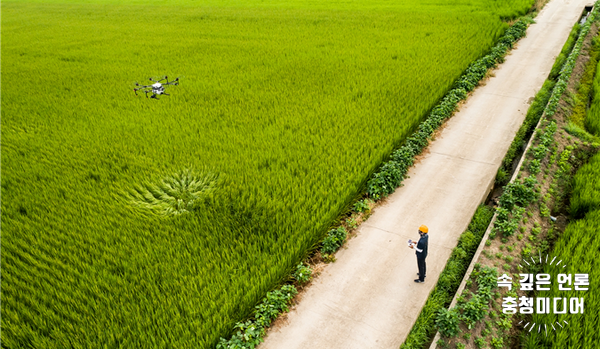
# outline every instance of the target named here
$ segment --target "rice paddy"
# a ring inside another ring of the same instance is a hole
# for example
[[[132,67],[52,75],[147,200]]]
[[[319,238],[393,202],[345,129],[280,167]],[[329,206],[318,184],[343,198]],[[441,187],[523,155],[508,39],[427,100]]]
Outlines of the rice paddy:
[[[507,26],[502,20],[528,11],[532,0],[452,2],[407,0],[397,4],[386,1],[318,2],[308,0],[229,2],[204,0],[155,3],[128,1],[2,1],[2,207],[2,345],[9,348],[122,347],[133,348],[214,347],[220,337],[231,333],[233,324],[247,317],[266,292],[276,287],[328,230],[338,215],[363,191],[368,177],[418,124],[472,61],[486,53]],[[151,100],[133,95],[134,83],[163,75],[182,76],[180,85],[167,88],[170,95]]]
[[[558,240],[552,253],[558,260],[564,260],[567,266],[545,265],[544,272],[552,275],[565,274],[587,274],[589,285],[579,286],[588,290],[583,291],[567,285],[559,285],[571,289],[567,291],[560,289],[555,281],[550,291],[537,292],[539,297],[546,297],[553,300],[559,298],[559,309],[563,310],[561,300],[567,298],[571,307],[571,298],[583,299],[583,309],[577,313],[557,314],[555,310],[550,314],[533,314],[532,322],[547,325],[547,331],[531,332],[523,343],[526,348],[597,348],[600,341],[600,336],[597,330],[600,326],[600,298],[597,290],[600,286],[600,266],[595,254],[600,248],[600,154],[596,153],[589,161],[578,170],[572,182],[573,189],[570,200],[570,213],[574,220],[570,222],[565,231]],[[592,103],[587,111],[585,122],[587,130],[597,136],[599,135],[598,122],[600,107],[600,75],[598,75],[599,64],[593,83]]]

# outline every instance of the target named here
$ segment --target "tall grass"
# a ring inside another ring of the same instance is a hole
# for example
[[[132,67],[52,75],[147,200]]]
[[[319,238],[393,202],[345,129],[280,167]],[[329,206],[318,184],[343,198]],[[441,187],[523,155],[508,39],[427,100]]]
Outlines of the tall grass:
[[[239,321],[248,316],[263,295],[277,285],[326,232],[331,223],[362,189],[368,176],[416,126],[471,61],[485,53],[506,28],[498,12],[528,9],[532,1],[517,1],[502,5],[482,0],[463,5],[437,1],[422,4],[418,1],[339,4],[296,0],[288,3],[270,2],[234,6],[234,2],[168,2],[152,7],[143,2],[2,2],[2,257],[2,344],[7,347],[61,348],[66,347],[129,347],[134,348],[211,347]],[[164,74],[185,76],[159,101],[134,97],[133,82]],[[208,169],[217,179],[204,194],[202,179],[182,180],[186,168]],[[159,214],[130,198],[136,187],[148,205],[159,207]],[[178,206],[177,189],[184,194],[185,207]]]
[[[596,135],[600,135],[600,61],[596,67],[595,76],[592,85],[592,90],[591,103],[586,115],[584,123],[586,129],[591,133]]]
[[[577,174],[573,180],[573,190],[571,198],[571,214],[577,218],[581,218],[588,212],[600,209],[600,154],[596,154],[589,162],[578,170]]]
[[[568,267],[564,268],[555,264],[551,266],[546,265],[543,272],[553,275],[564,274],[589,274],[589,280],[588,291],[559,291],[556,279],[553,283],[551,291],[540,291],[536,293],[536,297],[561,298],[584,298],[584,312],[577,314],[537,314],[533,316],[532,323],[541,324],[547,324],[547,334],[542,325],[541,333],[537,332],[537,325],[534,331],[527,333],[524,343],[524,348],[576,348],[587,349],[597,348],[600,341],[600,295],[597,291],[600,286],[600,262],[596,254],[590,252],[600,250],[600,210],[596,210],[587,214],[584,219],[575,221],[568,226],[563,235],[558,241],[552,254],[559,260],[563,260]],[[552,330],[549,324],[554,324],[556,330]],[[560,322],[563,328],[559,327],[555,322]]]

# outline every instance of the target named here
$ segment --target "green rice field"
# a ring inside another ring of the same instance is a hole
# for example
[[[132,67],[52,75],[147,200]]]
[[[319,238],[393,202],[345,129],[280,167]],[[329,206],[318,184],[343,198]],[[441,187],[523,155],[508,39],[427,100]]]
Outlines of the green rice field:
[[[587,291],[578,291],[573,288],[569,291],[562,291],[558,289],[558,285],[554,283],[550,291],[539,292],[538,297],[559,298],[574,298],[583,299],[584,305],[583,313],[573,314],[537,314],[533,316],[532,322],[547,325],[548,333],[532,331],[528,336],[525,342],[526,348],[575,348],[590,349],[597,348],[600,341],[600,335],[597,329],[600,327],[600,296],[597,291],[600,286],[600,263],[595,253],[589,253],[600,249],[600,210],[597,203],[600,196],[600,188],[597,183],[600,172],[600,154],[597,154],[590,163],[580,169],[575,178],[574,194],[576,199],[572,204],[572,208],[576,207],[581,209],[581,202],[595,201],[595,210],[588,206],[584,217],[569,224],[557,243],[552,254],[559,260],[565,260],[567,268],[546,265],[544,271],[550,275],[567,274],[588,274],[589,285]],[[555,330],[550,330],[550,324],[554,324]],[[563,305],[558,301],[559,310]],[[563,327],[556,325],[558,321]]]
[[[1,267],[1,338],[2,348],[210,348],[233,331],[233,325],[247,317],[266,292],[280,284],[363,189],[368,177],[413,130],[471,62],[486,53],[508,26],[504,21],[528,11],[534,0],[394,1],[250,0],[242,4],[232,1],[66,1],[2,1],[2,8]],[[167,88],[170,95],[157,100],[134,96],[134,83],[163,75],[182,76],[180,85]]]
[[[584,314],[535,314],[531,320],[539,324],[553,324],[567,322],[563,329],[555,325],[556,329],[545,333],[531,333],[524,342],[524,348],[577,348],[588,349],[597,348],[600,341],[600,335],[597,329],[600,328],[600,297],[598,291],[600,284],[600,263],[595,252],[600,250],[600,153],[596,153],[586,164],[579,168],[571,183],[573,188],[570,199],[570,212],[573,219],[557,242],[552,253],[558,260],[563,259],[567,264],[567,268],[561,268],[554,265],[545,265],[544,272],[552,275],[565,274],[588,274],[589,282],[588,291],[578,291],[574,289],[567,291],[561,291],[556,284],[548,291],[539,292],[539,296],[552,298],[584,298]],[[600,64],[598,64],[593,83],[593,91],[590,106],[586,114],[585,124],[588,131],[596,136],[600,136],[600,74]]]

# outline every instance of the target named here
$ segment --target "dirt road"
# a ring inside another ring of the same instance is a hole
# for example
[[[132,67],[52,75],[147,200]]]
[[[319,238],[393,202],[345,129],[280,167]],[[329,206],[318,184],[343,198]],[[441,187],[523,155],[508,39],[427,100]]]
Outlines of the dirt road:
[[[460,235],[466,228],[479,203],[484,199],[506,152],[527,111],[529,101],[541,87],[571,30],[589,0],[552,0],[540,13],[523,38],[485,86],[479,87],[455,116],[447,124],[422,160],[409,171],[410,178],[361,226],[357,236],[349,241],[346,248],[336,253],[337,261],[327,266],[321,275],[306,292],[298,306],[290,312],[285,323],[270,330],[260,349],[345,349],[398,348],[411,329]],[[417,268],[415,252],[407,248],[407,239],[418,239],[417,229],[422,223],[429,227],[429,255],[427,259],[427,280],[422,284],[415,283]]]

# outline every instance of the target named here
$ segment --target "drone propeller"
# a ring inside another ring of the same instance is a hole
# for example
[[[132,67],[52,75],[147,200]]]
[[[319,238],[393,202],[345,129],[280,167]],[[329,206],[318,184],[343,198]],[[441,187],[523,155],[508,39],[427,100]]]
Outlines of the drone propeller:
[[[141,85],[137,82],[135,82],[134,85],[135,86],[139,89],[151,87],[153,85]]]
[[[165,77],[149,78],[150,81],[156,82],[160,82],[167,79],[167,76],[163,76]]]
[[[167,83],[162,84],[165,85],[179,85],[179,79],[182,77],[180,76],[179,76],[173,80],[170,81],[169,82],[167,78],[167,82]],[[166,78],[168,77],[164,77]]]

